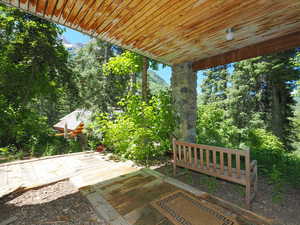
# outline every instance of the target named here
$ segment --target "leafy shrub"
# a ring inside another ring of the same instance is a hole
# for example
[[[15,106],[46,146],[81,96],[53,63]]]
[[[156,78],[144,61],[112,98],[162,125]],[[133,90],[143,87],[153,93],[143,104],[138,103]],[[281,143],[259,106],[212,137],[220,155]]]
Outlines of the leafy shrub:
[[[262,165],[267,169],[272,170],[272,166],[275,164],[277,165],[283,162],[283,158],[285,154],[283,145],[278,138],[271,133],[263,129],[250,129],[247,136],[245,137],[247,145],[249,146],[251,150],[251,154],[252,158],[258,160],[261,165]]]
[[[251,158],[257,160],[260,169],[259,172],[265,174],[270,177],[270,179],[274,181],[274,176],[277,180],[284,180],[296,186],[300,186],[300,158],[298,155],[289,153],[284,149],[284,146],[280,140],[274,135],[264,129],[253,127],[243,129],[239,129],[233,124],[232,120],[228,119],[225,110],[216,106],[215,104],[200,105],[198,109],[197,130],[197,142],[201,144],[205,144],[225,147],[234,148],[239,148],[242,146],[247,146],[251,151]]]
[[[226,147],[236,148],[239,142],[240,132],[238,128],[233,125],[232,120],[226,118],[226,112],[222,108],[218,108],[216,104],[210,104],[206,105],[201,105],[198,107],[197,124],[196,128],[197,132],[197,142],[203,144]]]
[[[47,118],[34,110],[26,108],[17,109],[12,106],[0,95],[0,122],[1,126],[0,133],[0,155],[9,160],[18,159],[22,159],[23,157],[27,157],[60,154],[70,152],[74,152],[79,150],[79,143],[73,140],[65,140],[63,137],[54,137],[54,130],[49,126]]]
[[[161,91],[156,95],[152,96],[147,104],[140,96],[130,95],[119,102],[119,106],[122,108],[122,112],[117,113],[114,115],[101,114],[96,117],[93,123],[90,124],[91,133],[90,134],[90,139],[95,140],[95,137],[102,137],[103,144],[104,144],[115,153],[125,158],[143,162],[149,164],[149,160],[156,159],[165,154],[170,148],[170,136],[172,133],[176,124],[171,104],[171,98],[168,91]],[[95,145],[94,140],[91,144]]]

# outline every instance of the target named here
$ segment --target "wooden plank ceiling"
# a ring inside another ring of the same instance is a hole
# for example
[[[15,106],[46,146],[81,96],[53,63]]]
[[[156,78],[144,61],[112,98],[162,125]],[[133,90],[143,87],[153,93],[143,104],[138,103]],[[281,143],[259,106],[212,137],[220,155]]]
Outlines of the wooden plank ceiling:
[[[134,51],[170,65],[185,62],[194,62],[194,69],[206,68],[212,65],[250,57],[236,57],[236,54],[243,54],[250,51],[254,51],[252,57],[265,52],[256,50],[261,48],[258,44],[270,40],[271,45],[274,40],[281,38],[279,44],[284,43],[288,48],[300,46],[300,35],[296,36],[296,43],[288,44],[290,40],[282,37],[300,32],[300,0],[0,0],[0,2],[20,8],[33,14],[57,23]],[[227,28],[234,28],[234,39],[229,41],[225,37]],[[217,62],[212,63],[210,57],[218,58]],[[244,49],[242,53],[235,53],[239,49]],[[235,56],[228,59],[228,53]],[[227,56],[227,60],[221,60]],[[267,53],[273,52],[268,49]],[[252,44],[255,48],[251,48]]]

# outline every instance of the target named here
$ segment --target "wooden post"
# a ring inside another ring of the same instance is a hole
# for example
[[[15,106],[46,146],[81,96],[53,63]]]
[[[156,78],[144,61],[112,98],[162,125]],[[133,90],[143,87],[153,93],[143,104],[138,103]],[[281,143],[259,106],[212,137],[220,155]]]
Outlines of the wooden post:
[[[224,153],[222,152],[220,152],[220,168],[221,174],[224,174]]]
[[[237,151],[236,156],[236,174],[239,179],[241,174],[240,171],[241,173],[240,168],[240,155]]]
[[[190,146],[188,147],[189,155],[189,163],[191,167],[192,165],[192,151]]]
[[[232,156],[230,152],[228,152],[227,155],[228,159],[227,157],[228,163],[227,167],[228,169],[228,175],[231,176],[232,176]]]
[[[197,168],[197,159],[198,157],[197,158],[198,152],[197,154],[197,149],[198,148],[194,147],[194,167]]]
[[[215,172],[217,168],[216,154],[216,152],[214,149],[213,151],[213,167]]]
[[[203,168],[204,166],[203,153],[203,149],[200,149],[200,168]]]
[[[246,191],[245,196],[246,194],[246,205],[248,209],[250,208],[251,198],[251,183],[250,179],[251,175],[250,160],[250,155],[249,151],[247,150],[245,151],[248,151],[248,152],[245,157],[245,165],[246,169],[245,167],[246,179]]]
[[[206,154],[206,169],[209,170],[210,166],[210,152],[207,148],[205,152]]]

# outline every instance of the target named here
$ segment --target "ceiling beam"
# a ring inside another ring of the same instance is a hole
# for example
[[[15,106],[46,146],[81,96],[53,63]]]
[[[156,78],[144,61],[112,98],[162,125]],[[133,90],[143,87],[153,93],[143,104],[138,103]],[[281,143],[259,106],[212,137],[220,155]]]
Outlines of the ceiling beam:
[[[293,48],[300,47],[300,32],[296,32],[291,34],[283,36],[256,44],[245,47],[235,50],[211,57],[194,62],[192,65],[194,71],[211,68],[217,66],[239,61],[250,58],[282,51]]]

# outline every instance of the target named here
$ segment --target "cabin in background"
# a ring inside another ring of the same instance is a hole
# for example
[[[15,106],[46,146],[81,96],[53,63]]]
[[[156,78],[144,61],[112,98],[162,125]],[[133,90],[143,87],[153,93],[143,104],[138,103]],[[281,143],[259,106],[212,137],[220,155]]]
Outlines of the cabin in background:
[[[60,119],[58,123],[53,126],[54,129],[60,132],[55,136],[64,136],[70,138],[75,137],[80,134],[81,134],[84,127],[84,124],[88,121],[92,114],[90,111],[79,109],[78,109]]]
[[[84,150],[86,146],[86,140],[85,136],[82,132],[86,123],[88,122],[92,114],[89,110],[78,109],[60,119],[60,121],[52,127],[60,133],[55,134],[57,135],[55,136],[63,136],[66,138],[78,138],[81,146],[82,150]]]

